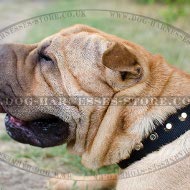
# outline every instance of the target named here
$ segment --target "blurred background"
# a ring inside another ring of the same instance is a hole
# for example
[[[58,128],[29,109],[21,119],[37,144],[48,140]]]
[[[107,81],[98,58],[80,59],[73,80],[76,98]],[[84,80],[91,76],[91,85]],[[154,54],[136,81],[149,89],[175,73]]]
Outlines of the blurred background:
[[[88,11],[87,17],[66,16],[64,18],[30,26],[18,32],[13,33],[6,38],[0,41],[0,43],[12,42],[21,43],[35,43],[63,28],[79,23],[86,24],[123,38],[132,41],[141,45],[154,54],[162,54],[168,62],[190,73],[190,64],[189,43],[188,45],[173,36],[169,33],[156,27],[126,19],[111,17],[108,12],[100,11]],[[89,9],[111,10],[127,12],[138,14],[157,19],[175,26],[188,33],[190,30],[190,0],[109,0],[105,1],[99,0],[94,0],[90,1],[86,0],[37,0],[0,0],[0,30],[19,21],[44,14],[60,11],[68,10]],[[85,168],[81,165],[79,157],[68,154],[65,146],[43,149],[33,147],[17,143],[8,137],[4,129],[3,114],[0,114],[0,152],[11,156],[14,158],[40,168],[62,172],[70,172],[83,175],[92,175],[106,173],[117,173],[119,168],[115,165],[102,168],[96,171],[92,171]],[[0,188],[17,190],[26,189],[35,189],[39,190],[46,189],[44,185],[48,178],[43,177],[19,170],[0,161]]]

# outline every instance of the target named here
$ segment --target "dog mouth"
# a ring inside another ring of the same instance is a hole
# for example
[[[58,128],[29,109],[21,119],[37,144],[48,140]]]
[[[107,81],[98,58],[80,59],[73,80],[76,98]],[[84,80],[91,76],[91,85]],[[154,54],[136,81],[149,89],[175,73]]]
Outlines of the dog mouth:
[[[65,122],[57,117],[53,116],[44,119],[44,118],[31,121],[25,121],[18,119],[15,117],[7,113],[5,118],[5,122],[6,130],[9,136],[15,140],[21,143],[28,144],[35,146],[44,148],[47,147],[51,147],[60,145],[66,142],[67,142],[69,134],[69,123]]]

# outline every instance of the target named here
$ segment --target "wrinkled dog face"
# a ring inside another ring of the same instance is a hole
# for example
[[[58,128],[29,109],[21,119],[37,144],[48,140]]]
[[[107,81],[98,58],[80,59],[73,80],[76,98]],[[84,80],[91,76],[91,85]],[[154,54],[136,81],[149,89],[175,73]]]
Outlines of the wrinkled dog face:
[[[0,46],[0,99],[3,104],[3,108],[8,114],[6,117],[6,123],[8,134],[18,141],[42,147],[54,146],[66,142],[72,144],[79,153],[83,152],[85,148],[89,146],[94,138],[111,99],[116,93],[136,84],[142,81],[147,71],[142,66],[146,60],[139,60],[141,56],[135,56],[135,47],[129,44],[125,44],[121,39],[110,36],[92,28],[86,26],[76,25],[50,37],[37,44],[31,45],[26,45],[12,44]],[[38,98],[37,105],[32,104],[28,105],[24,104],[20,106],[8,105],[5,100],[7,97],[13,100],[20,96]],[[75,97],[107,97],[107,104],[103,105],[81,105],[81,102]],[[52,97],[70,97],[69,101],[65,101],[60,104],[51,105],[47,103],[44,106],[45,96],[48,100]]]

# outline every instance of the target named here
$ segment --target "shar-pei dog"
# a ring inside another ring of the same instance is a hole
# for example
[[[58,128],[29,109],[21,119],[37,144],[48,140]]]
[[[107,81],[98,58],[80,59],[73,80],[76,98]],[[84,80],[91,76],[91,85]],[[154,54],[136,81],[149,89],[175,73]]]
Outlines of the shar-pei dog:
[[[38,43],[30,45],[14,44],[4,44],[0,46],[0,90],[1,112],[6,112],[5,123],[7,132],[11,137],[19,142],[41,147],[49,147],[67,143],[68,150],[75,154],[80,155],[84,166],[91,169],[97,169],[103,166],[118,164],[121,169],[120,174],[105,177],[97,176],[78,177],[74,176],[70,179],[50,179],[50,188],[55,189],[71,189],[74,179],[80,189],[110,189],[115,188],[119,190],[190,190],[190,159],[188,152],[190,145],[190,103],[189,99],[190,89],[190,75],[168,64],[162,56],[152,54],[139,45],[84,25],[76,25],[69,28],[64,29]],[[23,103],[16,103],[17,98],[24,98]],[[61,99],[61,103],[56,100]]]

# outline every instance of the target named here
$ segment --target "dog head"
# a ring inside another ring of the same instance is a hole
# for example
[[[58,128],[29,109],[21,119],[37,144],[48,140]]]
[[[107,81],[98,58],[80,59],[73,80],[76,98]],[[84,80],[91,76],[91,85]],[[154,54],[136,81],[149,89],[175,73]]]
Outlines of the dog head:
[[[150,70],[159,64],[152,65],[154,57],[143,48],[135,44],[87,26],[79,25],[75,25],[47,38],[40,42],[32,45],[10,44],[0,45],[0,98],[3,108],[8,113],[5,120],[8,133],[11,137],[20,142],[42,147],[56,146],[64,143],[68,143],[68,148],[73,152],[83,156],[83,163],[89,167],[98,167],[102,165],[114,163],[126,156],[126,153],[117,152],[117,159],[113,159],[109,156],[105,159],[110,146],[111,138],[116,143],[111,150],[112,154],[122,143],[117,140],[123,138],[126,134],[127,127],[123,128],[124,123],[123,112],[123,106],[113,106],[111,105],[116,98],[124,95],[135,96],[145,91],[148,82],[154,74],[156,78],[156,73],[150,75]],[[22,101],[18,106],[15,102],[22,97]],[[161,61],[159,68],[163,67]],[[7,101],[11,101],[10,105]],[[161,71],[166,70],[162,68]]]

